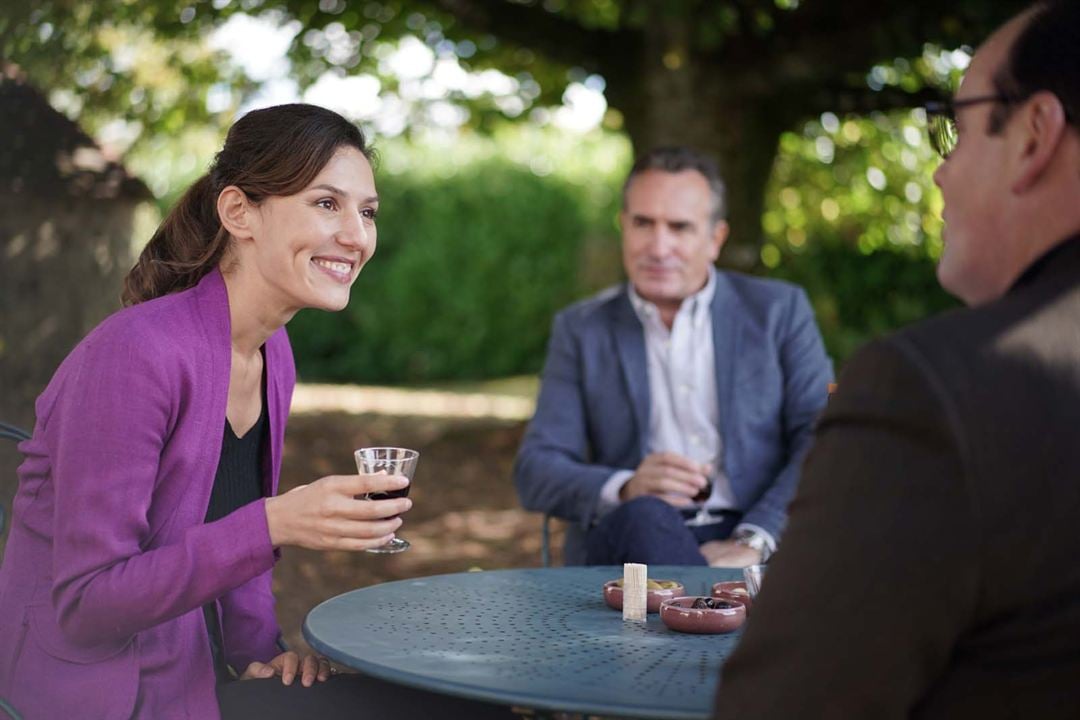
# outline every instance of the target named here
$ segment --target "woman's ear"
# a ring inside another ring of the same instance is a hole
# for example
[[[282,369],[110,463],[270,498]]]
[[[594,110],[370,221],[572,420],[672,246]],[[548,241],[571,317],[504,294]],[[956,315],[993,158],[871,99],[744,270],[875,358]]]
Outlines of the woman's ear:
[[[241,189],[234,185],[230,185],[223,189],[217,198],[217,211],[221,224],[233,238],[240,240],[251,238],[254,230],[253,225],[254,220],[253,207],[246,195]]]

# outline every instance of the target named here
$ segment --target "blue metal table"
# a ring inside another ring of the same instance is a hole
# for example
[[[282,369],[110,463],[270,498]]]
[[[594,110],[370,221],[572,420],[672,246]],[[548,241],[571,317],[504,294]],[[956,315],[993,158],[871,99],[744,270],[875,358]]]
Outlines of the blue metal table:
[[[621,577],[622,567],[570,567],[459,573],[392,582],[348,592],[320,604],[307,615],[302,632],[313,648],[335,661],[381,679],[441,693],[538,710],[638,718],[701,719],[709,717],[721,666],[741,635],[688,635],[669,631],[653,613],[644,624],[622,622],[621,614],[604,605],[601,587],[606,580]],[[650,567],[649,577],[681,580],[689,594],[707,594],[715,581],[741,579],[741,571],[698,567]]]

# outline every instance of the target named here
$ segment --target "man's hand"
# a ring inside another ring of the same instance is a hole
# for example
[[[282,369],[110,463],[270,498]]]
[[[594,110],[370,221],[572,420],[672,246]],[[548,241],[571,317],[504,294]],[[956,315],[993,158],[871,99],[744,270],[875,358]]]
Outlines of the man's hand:
[[[632,477],[621,487],[619,494],[620,500],[624,502],[640,496],[651,495],[659,497],[675,507],[689,507],[693,505],[692,498],[709,483],[707,477],[712,471],[712,465],[697,463],[675,453],[665,452],[651,454],[644,458]]]
[[[301,674],[301,684],[305,687],[311,687],[316,681],[323,682],[330,678],[331,670],[329,661],[318,656],[308,655],[302,658],[295,652],[289,651],[277,656],[267,663],[252,662],[239,679],[244,680],[280,676],[284,685],[291,685],[299,670]]]
[[[699,548],[710,566],[715,567],[741,568],[760,563],[762,558],[761,552],[755,549],[731,540],[716,540],[703,543]]]

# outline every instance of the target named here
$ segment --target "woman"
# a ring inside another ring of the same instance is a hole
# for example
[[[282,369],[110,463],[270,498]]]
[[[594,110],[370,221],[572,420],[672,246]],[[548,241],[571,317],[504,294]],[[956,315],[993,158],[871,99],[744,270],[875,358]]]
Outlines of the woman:
[[[401,488],[408,482],[397,476],[330,476],[277,497],[285,421],[296,375],[284,325],[300,308],[343,309],[353,281],[375,251],[378,201],[367,144],[360,130],[333,112],[309,105],[287,105],[251,112],[234,124],[209,173],[193,185],[161,225],[125,281],[124,309],[104,321],[71,352],[37,402],[35,432],[27,442],[0,583],[0,695],[29,718],[216,718],[225,705],[237,712],[292,685],[301,703],[320,694],[303,688],[330,677],[327,661],[279,651],[270,573],[280,546],[360,550],[386,544],[411,504],[408,499],[356,500],[359,494]]]

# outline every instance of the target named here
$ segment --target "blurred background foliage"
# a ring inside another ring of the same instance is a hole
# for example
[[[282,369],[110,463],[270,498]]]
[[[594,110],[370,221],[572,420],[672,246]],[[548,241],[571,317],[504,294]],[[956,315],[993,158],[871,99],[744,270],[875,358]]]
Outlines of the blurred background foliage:
[[[338,315],[305,311],[289,325],[304,378],[349,382],[426,382],[439,379],[478,379],[539,371],[552,314],[568,302],[623,280],[617,223],[621,186],[633,156],[624,135],[600,130],[574,139],[554,131],[520,125],[504,127],[489,138],[471,135],[448,148],[403,138],[381,144],[379,249],[358,280],[349,309]],[[903,111],[866,117],[826,114],[783,136],[767,194],[759,273],[800,283],[810,293],[829,352],[839,366],[862,342],[957,304],[938,286],[933,269],[941,250],[941,197],[931,178],[938,161],[927,143],[923,111]]]
[[[939,61],[920,69],[916,59],[931,42],[947,48],[974,42],[1025,4],[1025,0],[914,0],[874,2],[845,0],[361,0],[38,0],[0,5],[0,57],[13,61],[93,134],[124,136],[132,147],[159,133],[174,135],[201,121],[225,125],[277,68],[252,68],[247,57],[264,51],[251,41],[259,22],[280,28],[282,62],[289,80],[384,134],[410,134],[433,124],[488,132],[507,119],[546,124],[559,104],[588,103],[588,93],[604,92],[603,126],[626,133],[638,153],[659,144],[687,143],[718,156],[730,177],[729,220],[734,230],[724,264],[753,271],[764,238],[761,226],[765,190],[781,133],[822,114],[885,112],[912,106],[937,94],[950,70]]]
[[[840,118],[830,112],[804,125],[800,132],[784,133],[767,192],[763,225],[767,239],[760,254],[767,273],[805,286],[811,298],[829,351],[838,366],[860,345],[874,337],[956,305],[937,283],[934,270],[942,248],[941,195],[931,179],[939,160],[927,141],[925,113],[920,110]]]
[[[749,207],[761,225],[743,225],[734,239],[752,249],[749,259],[727,264],[804,284],[811,296],[830,352],[839,366],[863,341],[954,304],[936,284],[933,269],[941,248],[940,197],[931,180],[937,162],[927,143],[918,99],[951,91],[970,57],[961,40],[975,41],[1020,3],[1013,0],[962,0],[943,10],[929,0],[900,4],[839,1],[834,6],[790,0],[672,4],[660,15],[617,0],[358,2],[339,0],[40,0],[0,11],[0,49],[65,112],[152,187],[162,213],[205,170],[233,119],[250,106],[280,101],[270,76],[286,74],[304,99],[338,107],[371,131],[381,152],[379,250],[358,281],[349,310],[335,315],[301,313],[290,326],[303,379],[349,382],[428,382],[436,379],[493,377],[538,371],[553,311],[622,278],[617,221],[621,184],[636,149],[683,128],[722,157],[741,153],[709,139],[726,133],[718,124],[740,108],[758,108],[740,121],[750,129],[772,114],[781,127],[742,148],[762,168],[729,167],[728,179],[740,207]],[[744,93],[765,93],[762,100],[672,109],[664,127],[636,125],[642,101],[658,113],[668,105],[633,94],[643,83],[653,38],[695,27],[691,45],[665,51],[648,71],[677,74],[694,65],[696,83],[734,81]],[[254,17],[283,31],[285,68],[253,70],[231,45],[254,34]],[[553,120],[584,93],[607,98],[590,130],[566,130]],[[761,208],[740,190],[762,181]],[[402,69],[401,56],[421,57],[421,71]],[[848,57],[834,40],[845,33],[853,39]],[[533,17],[536,24],[515,29],[514,17]],[[488,7],[488,16],[454,9]],[[926,45],[918,37],[952,41]]]

